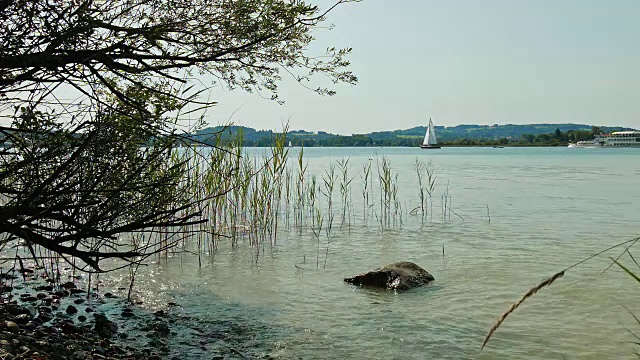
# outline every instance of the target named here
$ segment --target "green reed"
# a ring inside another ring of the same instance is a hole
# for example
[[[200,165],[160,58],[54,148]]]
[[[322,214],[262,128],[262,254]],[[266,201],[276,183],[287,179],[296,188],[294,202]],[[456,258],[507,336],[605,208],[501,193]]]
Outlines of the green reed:
[[[416,158],[415,160],[414,167],[418,183],[419,206],[411,211],[413,215],[420,209],[421,219],[423,223],[432,212],[433,205],[432,204],[432,195],[436,185],[436,179],[435,172],[430,161],[428,162]]]
[[[399,203],[397,200],[397,174],[393,176],[390,161],[384,155],[382,158],[382,165],[378,167],[378,177],[380,189],[380,212],[378,220],[383,231],[391,227],[392,217],[395,225],[396,222],[396,217],[391,215],[397,215],[400,210]]]
[[[347,223],[349,231],[351,230],[351,212],[349,206],[349,199],[351,195],[351,183],[353,179],[352,177],[349,177],[349,158],[337,161],[337,166],[341,173],[340,184],[341,206],[342,204],[341,219],[341,227]]]
[[[369,162],[363,165],[363,171],[360,177],[362,184],[362,190],[361,192],[363,200],[363,220],[366,226],[367,220],[367,212],[370,207],[369,202],[369,191],[371,187],[369,184],[371,180],[371,167],[372,165],[370,160]]]

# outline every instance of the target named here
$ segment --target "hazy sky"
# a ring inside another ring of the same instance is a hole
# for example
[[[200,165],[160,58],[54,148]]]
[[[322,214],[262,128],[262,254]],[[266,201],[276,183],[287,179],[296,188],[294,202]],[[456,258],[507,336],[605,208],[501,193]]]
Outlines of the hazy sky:
[[[323,98],[291,81],[282,84],[280,95],[286,104],[280,105],[255,95],[217,90],[211,95],[221,103],[209,113],[210,123],[214,125],[231,119],[234,123],[260,129],[282,129],[282,123],[288,120],[291,130],[301,129],[344,134],[409,128],[426,125],[430,116],[436,125],[563,122],[640,127],[640,0],[397,0],[366,0],[337,7],[328,19],[336,28],[316,32],[317,42],[314,46],[321,50],[329,46],[353,47],[352,69],[359,78],[358,86],[337,86],[338,95]],[[322,0],[315,2],[325,7],[330,1]]]

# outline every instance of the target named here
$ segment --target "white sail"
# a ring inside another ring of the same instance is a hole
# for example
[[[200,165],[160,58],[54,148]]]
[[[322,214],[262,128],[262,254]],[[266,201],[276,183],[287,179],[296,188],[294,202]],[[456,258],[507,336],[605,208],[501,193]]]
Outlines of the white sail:
[[[437,141],[434,126],[432,120],[430,119],[428,128],[425,137],[423,141],[423,146],[433,146],[437,145]]]

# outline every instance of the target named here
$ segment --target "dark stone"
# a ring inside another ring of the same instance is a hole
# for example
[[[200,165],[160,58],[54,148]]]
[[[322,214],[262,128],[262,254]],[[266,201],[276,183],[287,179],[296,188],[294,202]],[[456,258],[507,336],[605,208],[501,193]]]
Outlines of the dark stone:
[[[42,313],[44,314],[40,314],[38,318],[40,322],[45,323],[52,320],[54,318],[51,315]]]
[[[104,297],[107,298],[116,298],[116,296],[109,292],[108,292],[104,294]]]
[[[170,330],[167,324],[163,322],[159,322],[155,324],[154,325],[154,330],[163,335],[168,335],[170,332]]]
[[[107,338],[117,333],[118,328],[116,324],[108,319],[104,314],[97,313],[94,315],[95,319],[95,323],[94,330],[100,335]]]
[[[30,311],[26,308],[18,305],[13,304],[6,306],[6,311],[10,314],[16,316],[14,315],[26,314],[31,315]]]
[[[74,304],[78,304],[77,305],[81,304],[85,302],[85,299],[79,298],[81,299],[76,299],[74,300]]]
[[[75,334],[79,332],[79,329],[71,323],[66,321],[62,323],[60,327],[65,334]]]
[[[77,308],[75,306],[71,305],[69,305],[66,310],[66,313],[70,315],[75,314],[78,312]]]
[[[23,313],[24,314],[20,314],[14,317],[14,321],[19,324],[24,324],[28,323],[31,317],[30,315]]]
[[[121,315],[123,317],[127,318],[131,318],[137,316],[134,313],[130,312],[123,311]]]
[[[19,330],[19,325],[12,321],[5,320],[4,325],[5,328],[10,332],[18,332]]]
[[[44,286],[39,286],[34,289],[37,291],[53,291],[53,286],[51,285],[42,285]]]
[[[87,319],[87,317],[83,315],[81,315],[77,317],[78,321],[83,322],[85,322]]]
[[[345,278],[344,281],[352,285],[399,290],[407,290],[416,287],[428,284],[435,279],[431,274],[419,266],[411,262],[397,262],[357,275]]]
[[[76,287],[76,285],[72,282],[67,282],[60,285],[60,286],[65,289],[69,290],[71,289],[75,289]]]

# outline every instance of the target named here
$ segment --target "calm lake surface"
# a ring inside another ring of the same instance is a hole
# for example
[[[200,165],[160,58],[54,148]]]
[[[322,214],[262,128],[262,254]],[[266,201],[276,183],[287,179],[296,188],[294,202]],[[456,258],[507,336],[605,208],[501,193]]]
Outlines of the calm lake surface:
[[[182,305],[176,310],[202,329],[235,325],[235,331],[262,354],[285,359],[566,359],[636,358],[633,352],[640,349],[626,329],[640,333],[640,327],[622,305],[640,315],[639,285],[616,266],[603,272],[624,249],[620,247],[567,272],[565,276],[533,297],[507,319],[483,351],[479,350],[485,335],[498,316],[531,287],[564,268],[610,246],[640,236],[640,149],[575,149],[563,148],[444,148],[436,151],[407,148],[304,148],[309,173],[321,177],[336,160],[349,159],[352,188],[352,226],[341,225],[338,189],[334,191],[335,214],[325,266],[327,236],[323,229],[319,242],[309,227],[297,228],[283,221],[276,245],[266,249],[257,261],[248,243],[233,251],[223,241],[218,252],[199,268],[197,258],[185,255],[156,262],[141,271],[136,285],[138,294],[149,308],[172,300]],[[400,260],[413,261],[431,272],[437,280],[432,285],[402,293],[356,288],[343,283],[343,277]],[[375,214],[379,209],[377,165],[386,156],[398,180],[398,195],[402,208],[402,224],[382,231]],[[426,223],[408,213],[419,204],[415,163],[416,158],[431,162],[437,178],[431,218]],[[372,161],[375,195],[365,221],[360,178],[364,164]],[[442,216],[442,195],[448,189],[454,214],[444,222]],[[206,351],[183,346],[180,351],[192,358],[212,358]],[[125,276],[116,274],[105,280],[113,288],[126,285]],[[625,265],[636,267],[627,254],[620,259]],[[292,148],[289,158],[294,163],[299,149]],[[188,324],[183,324],[185,337],[189,336]],[[639,259],[640,251],[630,250]]]

